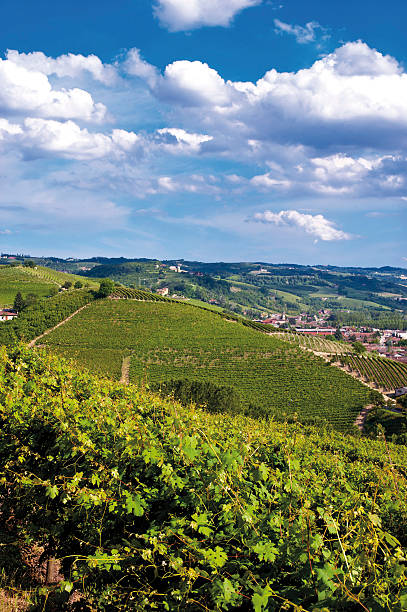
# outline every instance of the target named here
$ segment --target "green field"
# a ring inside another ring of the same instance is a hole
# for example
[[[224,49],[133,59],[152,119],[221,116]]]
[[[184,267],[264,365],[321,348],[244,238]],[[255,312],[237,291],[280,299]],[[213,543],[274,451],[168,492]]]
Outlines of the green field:
[[[120,378],[123,357],[131,355],[130,380],[136,383],[158,383],[165,380],[188,378],[232,387],[238,390],[245,404],[259,407],[261,414],[281,416],[297,412],[302,419],[323,418],[342,429],[351,426],[362,406],[369,401],[369,391],[361,384],[337,368],[328,365],[320,358],[287,341],[246,328],[242,323],[224,320],[219,315],[183,304],[164,302],[151,303],[128,300],[102,300],[92,304],[71,320],[41,340],[52,351],[74,358],[83,366],[116,379]]]
[[[17,292],[21,292],[24,298],[31,293],[40,298],[46,297],[50,295],[50,291],[61,286],[67,281],[74,283],[79,280],[83,285],[87,285],[92,288],[96,288],[99,285],[94,280],[88,279],[78,276],[56,271],[49,268],[40,267],[32,268],[20,266],[0,266],[0,307],[12,307]]]

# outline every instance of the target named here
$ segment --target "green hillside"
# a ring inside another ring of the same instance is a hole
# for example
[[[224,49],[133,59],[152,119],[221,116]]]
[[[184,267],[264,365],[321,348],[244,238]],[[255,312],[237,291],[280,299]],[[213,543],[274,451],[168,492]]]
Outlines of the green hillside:
[[[341,429],[350,428],[362,406],[369,403],[369,390],[353,378],[293,343],[245,327],[243,322],[226,320],[214,313],[183,304],[164,302],[153,303],[130,300],[100,300],[92,304],[68,322],[45,337],[41,342],[54,352],[75,358],[78,363],[94,371],[120,379],[123,358],[130,356],[130,380],[137,383],[152,384],[173,379],[192,379],[232,387],[239,392],[247,410],[252,414],[281,417],[297,412],[301,419],[324,419]]]
[[[0,307],[12,307],[17,292],[21,292],[24,298],[30,293],[40,298],[49,296],[51,291],[61,286],[67,281],[74,283],[78,281],[92,288],[96,288],[99,285],[95,281],[78,276],[56,271],[49,268],[39,266],[32,268],[21,266],[0,266]]]
[[[56,358],[23,348],[0,354],[0,556],[1,575],[0,604],[18,595],[20,611],[24,602],[35,604],[29,609],[46,612],[68,610],[68,598],[73,595],[82,610],[104,612],[141,612],[145,610],[196,611],[274,611],[403,612],[407,607],[406,538],[407,448],[295,424],[263,423],[239,416],[211,415],[191,406],[186,408],[129,385],[100,380]],[[39,564],[59,563],[61,575],[53,585],[34,580]]]

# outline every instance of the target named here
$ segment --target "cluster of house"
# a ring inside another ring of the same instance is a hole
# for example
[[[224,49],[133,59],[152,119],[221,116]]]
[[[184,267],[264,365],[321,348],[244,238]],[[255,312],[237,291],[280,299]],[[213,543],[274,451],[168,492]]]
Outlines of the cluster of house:
[[[18,314],[15,310],[11,309],[3,309],[1,310],[0,311],[0,321],[7,321],[12,320],[18,316]]]

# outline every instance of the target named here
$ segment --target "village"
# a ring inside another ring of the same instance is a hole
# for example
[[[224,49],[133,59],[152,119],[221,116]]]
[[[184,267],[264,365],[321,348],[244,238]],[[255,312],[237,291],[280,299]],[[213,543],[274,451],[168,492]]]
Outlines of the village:
[[[289,329],[298,333],[311,336],[332,337],[349,343],[360,342],[368,352],[379,354],[407,364],[407,331],[396,329],[389,329],[383,330],[361,326],[342,326],[337,328],[330,325],[330,318],[333,312],[329,309],[323,309],[313,316],[303,312],[297,316],[288,316],[284,313],[274,313],[256,320],[260,322],[272,325],[281,329]]]

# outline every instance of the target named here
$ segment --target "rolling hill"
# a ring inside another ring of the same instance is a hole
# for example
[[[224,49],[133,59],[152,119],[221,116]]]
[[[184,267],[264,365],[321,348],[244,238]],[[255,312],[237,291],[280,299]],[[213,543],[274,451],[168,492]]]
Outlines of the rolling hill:
[[[322,419],[340,429],[350,428],[363,405],[369,403],[369,390],[350,376],[292,342],[247,328],[242,321],[225,319],[217,314],[185,304],[168,302],[141,302],[134,300],[115,300],[107,299],[94,302],[68,322],[44,337],[41,341],[48,349],[64,356],[72,357],[82,366],[117,380],[121,377],[123,359],[130,358],[129,372],[130,380],[139,384],[156,384],[170,380],[189,379],[230,387],[239,393],[246,411],[261,416],[276,416],[280,418],[297,413],[301,420]]]
[[[48,297],[52,291],[62,286],[65,282],[69,281],[73,284],[78,281],[90,288],[98,288],[98,283],[92,279],[85,279],[79,276],[61,272],[40,266],[33,268],[22,266],[6,266],[0,266],[0,307],[12,307],[17,292],[21,292],[24,298],[29,294],[33,294],[38,298]]]

